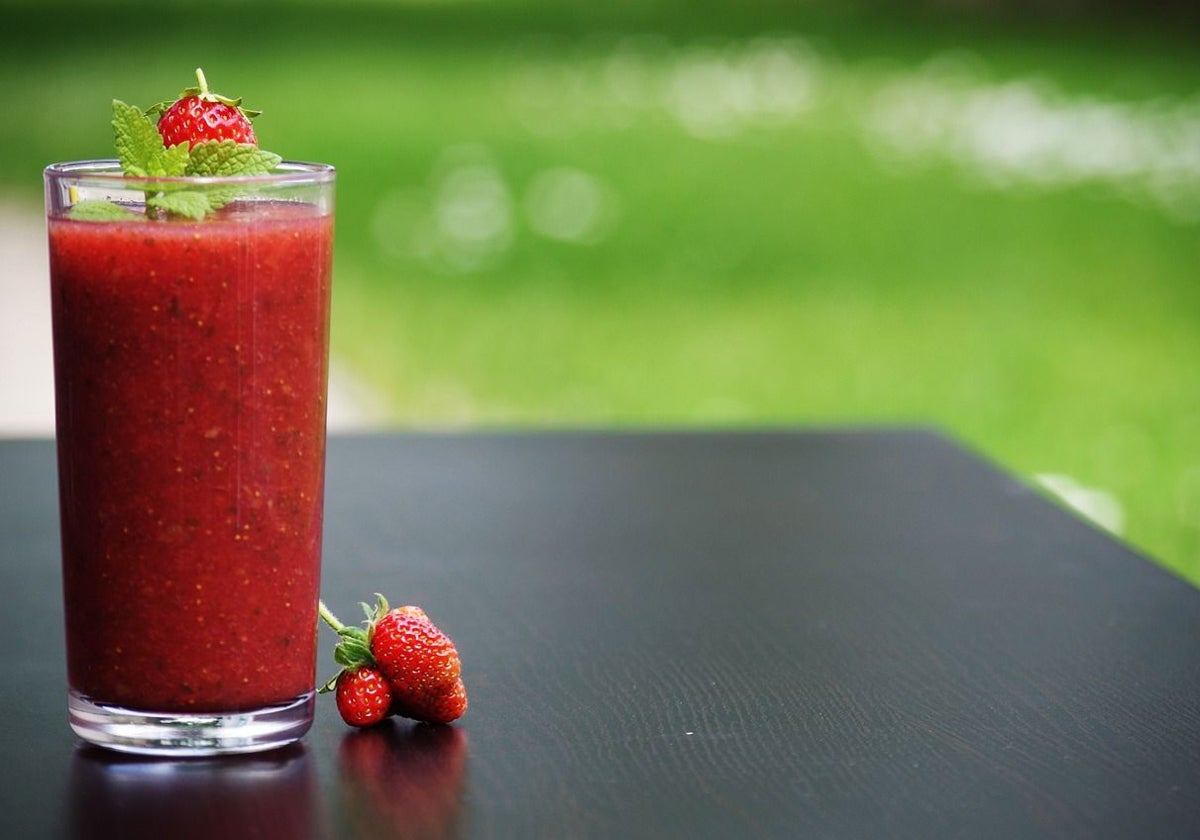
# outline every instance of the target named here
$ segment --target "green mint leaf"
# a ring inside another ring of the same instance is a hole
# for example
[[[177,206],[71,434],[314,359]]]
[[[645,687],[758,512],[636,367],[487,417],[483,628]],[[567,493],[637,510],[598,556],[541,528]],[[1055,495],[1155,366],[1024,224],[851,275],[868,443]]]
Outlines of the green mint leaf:
[[[146,201],[147,206],[172,214],[195,220],[202,220],[214,207],[209,195],[203,192],[185,190],[181,191],[165,192],[149,196]]]
[[[114,221],[142,221],[146,218],[141,214],[109,201],[92,199],[78,202],[69,209],[67,215],[72,220],[101,222]]]
[[[237,143],[232,140],[212,141],[197,143],[191,150],[185,174],[199,176],[247,176],[267,174],[281,162],[280,156],[270,152],[263,151],[253,144]]]
[[[148,113],[119,100],[113,100],[113,124],[116,152],[124,173],[137,178],[228,177],[264,175],[274,170],[281,161],[280,156],[260,149],[252,144],[239,144],[231,140],[201,142],[191,148],[185,142],[166,148],[151,116],[167,104],[155,105]],[[171,215],[198,220],[235,199],[238,193],[232,187],[199,189],[190,184],[165,182],[147,189],[146,207]],[[109,210],[84,210],[80,213],[111,213]]]
[[[165,148],[155,124],[138,108],[118,100],[113,100],[113,125],[117,156],[125,173],[137,177],[177,177],[186,174],[189,157],[188,144],[179,144],[169,149]]]
[[[155,126],[138,107],[113,99],[113,124],[116,152],[124,172],[129,175],[145,177],[151,175],[163,150],[162,140]]]
[[[151,173],[157,176],[168,177],[176,177],[186,175],[190,157],[188,144],[182,143],[175,146],[162,150],[155,162],[158,171]]]

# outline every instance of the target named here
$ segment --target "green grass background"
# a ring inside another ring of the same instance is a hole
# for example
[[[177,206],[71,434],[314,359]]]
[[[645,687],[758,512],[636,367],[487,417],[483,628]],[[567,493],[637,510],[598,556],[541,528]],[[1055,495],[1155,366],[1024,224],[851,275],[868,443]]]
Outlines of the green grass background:
[[[35,205],[46,162],[110,155],[109,99],[146,105],[173,95],[202,64],[213,87],[267,111],[257,122],[261,143],[290,158],[330,161],[339,167],[334,353],[384,397],[394,425],[747,427],[895,423],[934,424],[1022,476],[1059,472],[1114,495],[1127,514],[1123,538],[1182,576],[1200,583],[1200,223],[1177,219],[1107,183],[994,190],[946,160],[898,170],[879,164],[862,138],[861,108],[883,85],[950,51],[969,55],[983,82],[1042,79],[1066,96],[1119,102],[1186,101],[1200,92],[1200,57],[1187,34],[1144,25],[884,15],[859,8],[662,3],[604,6],[525,2],[412,5],[391,3],[5,4],[0,73],[8,119],[0,121],[0,193]],[[644,66],[666,79],[676,61],[709,50],[736,54],[763,33],[803,38],[824,57],[824,96],[802,119],[751,126],[727,138],[692,137],[658,108],[613,120],[596,80],[620,44],[644,45]],[[482,152],[511,192],[513,228],[509,246],[475,271],[455,271],[421,256],[401,215],[382,233],[379,211],[394,196],[426,196],[444,151],[464,144]],[[597,244],[564,243],[538,236],[522,221],[520,197],[540,171],[553,167],[580,168],[607,183],[621,211],[610,235]],[[531,68],[552,88],[541,107],[552,131],[530,131],[513,88]]]

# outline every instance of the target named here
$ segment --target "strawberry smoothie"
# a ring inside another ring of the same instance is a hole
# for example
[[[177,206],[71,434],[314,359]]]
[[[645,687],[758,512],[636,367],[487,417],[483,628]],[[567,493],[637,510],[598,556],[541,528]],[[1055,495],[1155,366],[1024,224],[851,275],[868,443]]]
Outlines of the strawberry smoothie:
[[[294,702],[313,692],[322,517],[327,362],[333,223],[330,209],[299,201],[234,202],[201,219],[80,221],[50,212],[48,226],[53,314],[63,570],[70,689],[92,704],[161,713],[234,714]]]

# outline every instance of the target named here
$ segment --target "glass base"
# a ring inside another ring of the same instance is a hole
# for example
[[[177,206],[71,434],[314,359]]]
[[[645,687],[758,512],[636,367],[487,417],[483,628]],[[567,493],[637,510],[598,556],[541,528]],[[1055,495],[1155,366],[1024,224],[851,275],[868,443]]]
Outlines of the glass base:
[[[234,713],[192,714],[143,712],[97,703],[72,690],[68,696],[70,725],[77,735],[91,744],[127,753],[164,756],[207,756],[264,751],[295,742],[303,736],[311,726],[315,705],[315,692],[309,692],[289,703]]]

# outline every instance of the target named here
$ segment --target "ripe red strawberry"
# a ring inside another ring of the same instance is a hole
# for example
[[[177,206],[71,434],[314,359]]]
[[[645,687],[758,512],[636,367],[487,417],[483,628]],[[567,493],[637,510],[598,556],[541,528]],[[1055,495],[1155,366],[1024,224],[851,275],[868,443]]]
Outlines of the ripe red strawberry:
[[[336,701],[339,712],[346,723],[356,727],[369,727],[382,721],[389,715],[393,698],[389,684],[383,674],[375,668],[361,666],[356,668],[344,670],[339,674],[336,684]]]
[[[461,662],[453,642],[433,624],[419,607],[408,606],[391,609],[384,597],[378,594],[375,608],[362,604],[367,617],[362,628],[346,627],[321,604],[321,617],[342,637],[334,651],[334,659],[347,671],[366,666],[379,671],[390,685],[392,713],[431,723],[448,723],[462,716],[467,707],[466,691],[461,676]]]
[[[209,91],[203,70],[196,68],[198,86],[185,89],[174,103],[161,103],[148,110],[151,115],[159,113],[157,128],[167,148],[187,142],[190,149],[200,142],[228,140],[258,146],[250,118],[260,113],[240,108],[241,99],[231,99]]]
[[[419,607],[406,606],[390,610],[376,621],[370,641],[371,650],[380,669],[392,684],[396,695],[414,695],[451,686],[461,673],[460,659],[453,642],[433,624]]]
[[[456,678],[451,684],[421,691],[407,690],[393,693],[392,713],[426,723],[449,723],[459,718],[466,712],[468,704],[465,686],[461,678]]]

